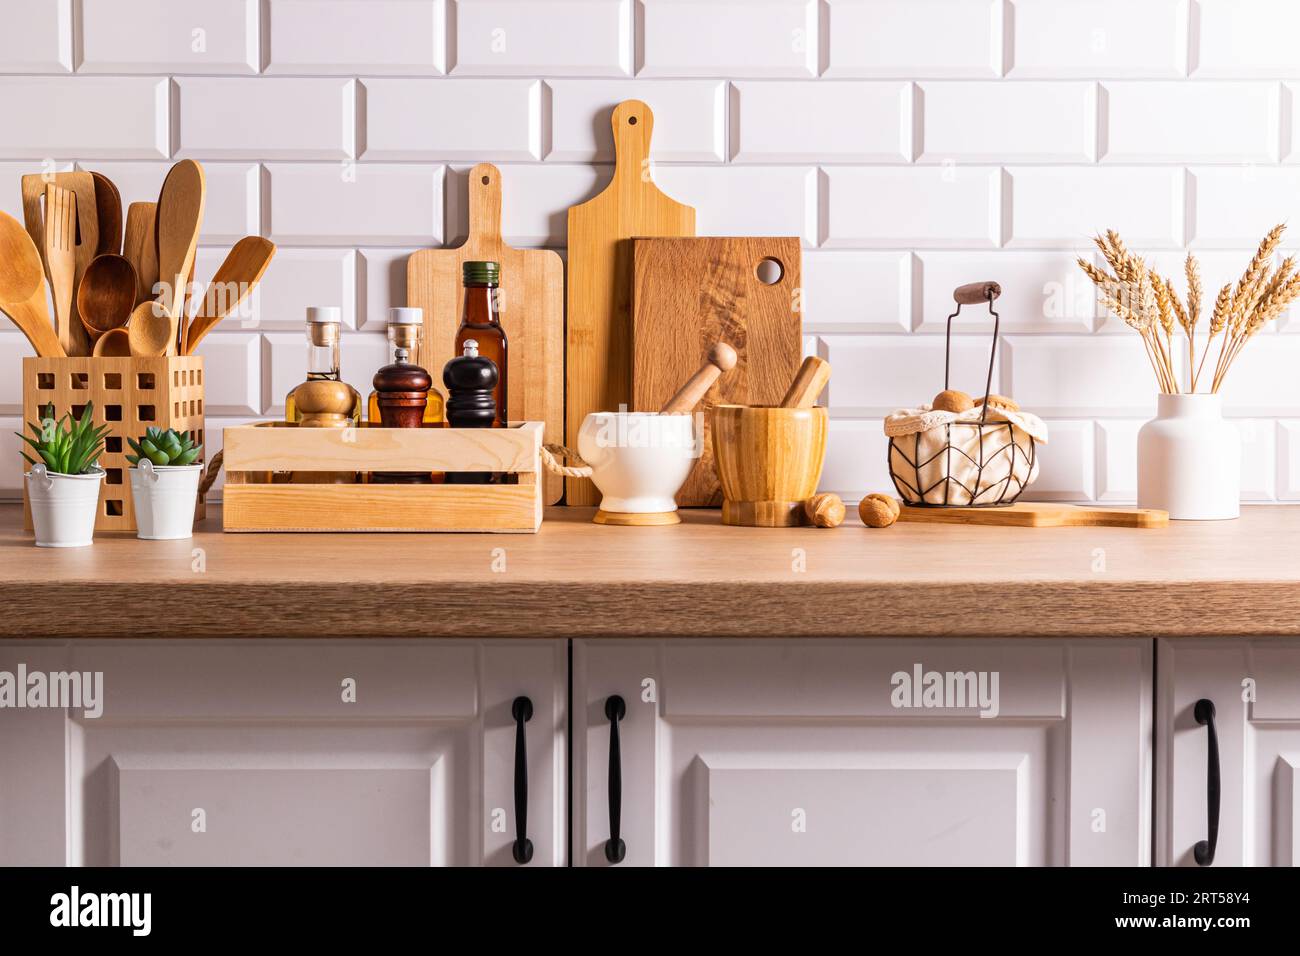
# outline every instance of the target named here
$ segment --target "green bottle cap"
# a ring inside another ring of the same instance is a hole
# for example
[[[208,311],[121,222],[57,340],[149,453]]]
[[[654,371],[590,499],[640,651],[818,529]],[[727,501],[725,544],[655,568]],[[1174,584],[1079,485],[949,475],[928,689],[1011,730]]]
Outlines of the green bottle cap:
[[[464,285],[499,286],[499,264],[494,261],[465,261],[462,268]]]

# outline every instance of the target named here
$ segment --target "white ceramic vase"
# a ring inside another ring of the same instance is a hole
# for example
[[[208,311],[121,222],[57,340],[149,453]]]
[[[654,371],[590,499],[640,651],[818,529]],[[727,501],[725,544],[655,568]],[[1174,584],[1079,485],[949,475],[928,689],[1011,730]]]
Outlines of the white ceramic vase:
[[[1241,440],[1237,426],[1223,418],[1221,397],[1217,394],[1160,394],[1156,418],[1143,425],[1138,434],[1138,507],[1166,510],[1172,520],[1217,520],[1238,518],[1240,511]]]
[[[199,464],[183,466],[155,466],[147,459],[142,459],[138,466],[128,469],[133,499],[138,538],[148,541],[191,538],[199,483],[203,466]]]
[[[25,476],[37,547],[63,548],[88,546],[92,544],[101,486],[105,473],[101,468],[95,467],[85,475],[70,475],[48,472],[44,464],[37,464]]]

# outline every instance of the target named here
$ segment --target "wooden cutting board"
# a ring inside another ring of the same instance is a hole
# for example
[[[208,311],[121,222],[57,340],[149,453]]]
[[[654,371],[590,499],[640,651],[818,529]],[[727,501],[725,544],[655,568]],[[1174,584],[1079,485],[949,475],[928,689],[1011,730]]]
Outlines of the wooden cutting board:
[[[714,342],[725,341],[738,351],[738,363],[714,384],[699,408],[706,409],[716,403],[778,405],[802,361],[801,324],[796,291],[801,288],[801,246],[798,237],[639,238],[633,241],[633,311],[632,410],[657,411],[697,369]],[[677,497],[680,506],[719,507],[722,502],[706,415],[703,455]],[[766,283],[760,279],[759,265],[773,259],[781,271],[777,281]]]
[[[978,525],[1027,527],[1053,527],[1076,526],[1100,527],[1155,528],[1168,527],[1169,520],[1167,511],[1148,509],[1120,509],[1084,507],[1065,504],[1032,502],[1018,503],[1004,507],[966,508],[960,507],[916,507],[902,505],[899,521]]]
[[[465,243],[455,249],[427,249],[412,253],[407,262],[407,303],[424,310],[424,337],[418,363],[428,370],[441,391],[443,365],[453,357],[454,341],[463,310],[462,262],[469,260],[497,260],[502,271],[498,314],[508,339],[508,416],[511,421],[545,421],[545,441],[562,442],[564,421],[564,272],[561,257],[551,250],[519,250],[505,244],[501,230],[502,191],[500,170],[490,163],[475,165],[468,178],[469,233]],[[545,476],[544,499],[548,505],[558,502],[563,491],[563,479],[548,472]]]
[[[652,182],[649,149],[653,126],[653,113],[643,101],[626,99],[613,110],[611,122],[617,162],[611,183],[597,196],[568,210],[567,439],[574,443],[586,414],[597,411],[615,411],[631,402],[631,330],[632,260],[631,237],[695,235],[695,210],[666,196]],[[590,479],[568,479],[566,483],[568,505],[595,505],[599,496]]]

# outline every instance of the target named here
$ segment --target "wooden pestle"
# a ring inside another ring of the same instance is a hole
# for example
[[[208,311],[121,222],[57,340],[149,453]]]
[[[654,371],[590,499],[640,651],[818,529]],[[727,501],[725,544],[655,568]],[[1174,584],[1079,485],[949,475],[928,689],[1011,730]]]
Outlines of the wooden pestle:
[[[737,364],[738,354],[733,347],[723,342],[718,342],[710,349],[706,362],[659,411],[661,415],[690,413],[704,397],[710,388],[722,373],[731,369]]]
[[[805,358],[793,381],[782,400],[780,407],[787,408],[811,408],[829,381],[831,370],[830,364],[824,360],[815,356]]]

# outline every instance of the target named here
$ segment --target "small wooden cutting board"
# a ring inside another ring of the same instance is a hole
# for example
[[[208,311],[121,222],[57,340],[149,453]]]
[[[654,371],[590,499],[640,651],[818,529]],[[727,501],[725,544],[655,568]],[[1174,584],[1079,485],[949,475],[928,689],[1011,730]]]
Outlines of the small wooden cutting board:
[[[468,182],[469,227],[467,240],[458,248],[419,250],[407,258],[407,305],[423,309],[423,342],[417,362],[429,372],[442,392],[442,367],[451,359],[463,309],[462,262],[488,259],[500,263],[499,318],[508,340],[508,420],[545,422],[544,442],[562,442],[564,422],[564,272],[561,257],[552,250],[518,250],[505,244],[501,228],[502,192],[500,169],[487,162],[473,167]],[[558,503],[563,491],[563,478],[546,472],[544,482],[544,503]]]
[[[1029,527],[1065,527],[1069,526],[1155,528],[1168,527],[1169,520],[1167,511],[1148,509],[1119,509],[1086,507],[1064,504],[1034,502],[1018,503],[1003,507],[926,507],[902,506],[899,520],[926,523]]]
[[[631,351],[632,258],[631,237],[695,235],[695,210],[668,197],[652,182],[649,150],[654,114],[642,100],[625,100],[612,111],[616,164],[612,181],[599,195],[568,210],[567,438],[573,443],[587,413],[616,410],[631,403]],[[598,494],[590,479],[568,479],[566,483],[568,505],[596,505]]]
[[[718,379],[698,408],[701,412],[718,403],[778,405],[798,369],[802,352],[797,290],[801,288],[801,246],[798,237],[699,237],[634,239],[632,410],[657,411],[699,366],[712,344],[722,340],[737,351],[737,365]],[[714,465],[706,413],[702,455],[676,498],[680,506],[719,507],[723,496]],[[760,272],[760,264],[770,259],[780,278]]]

